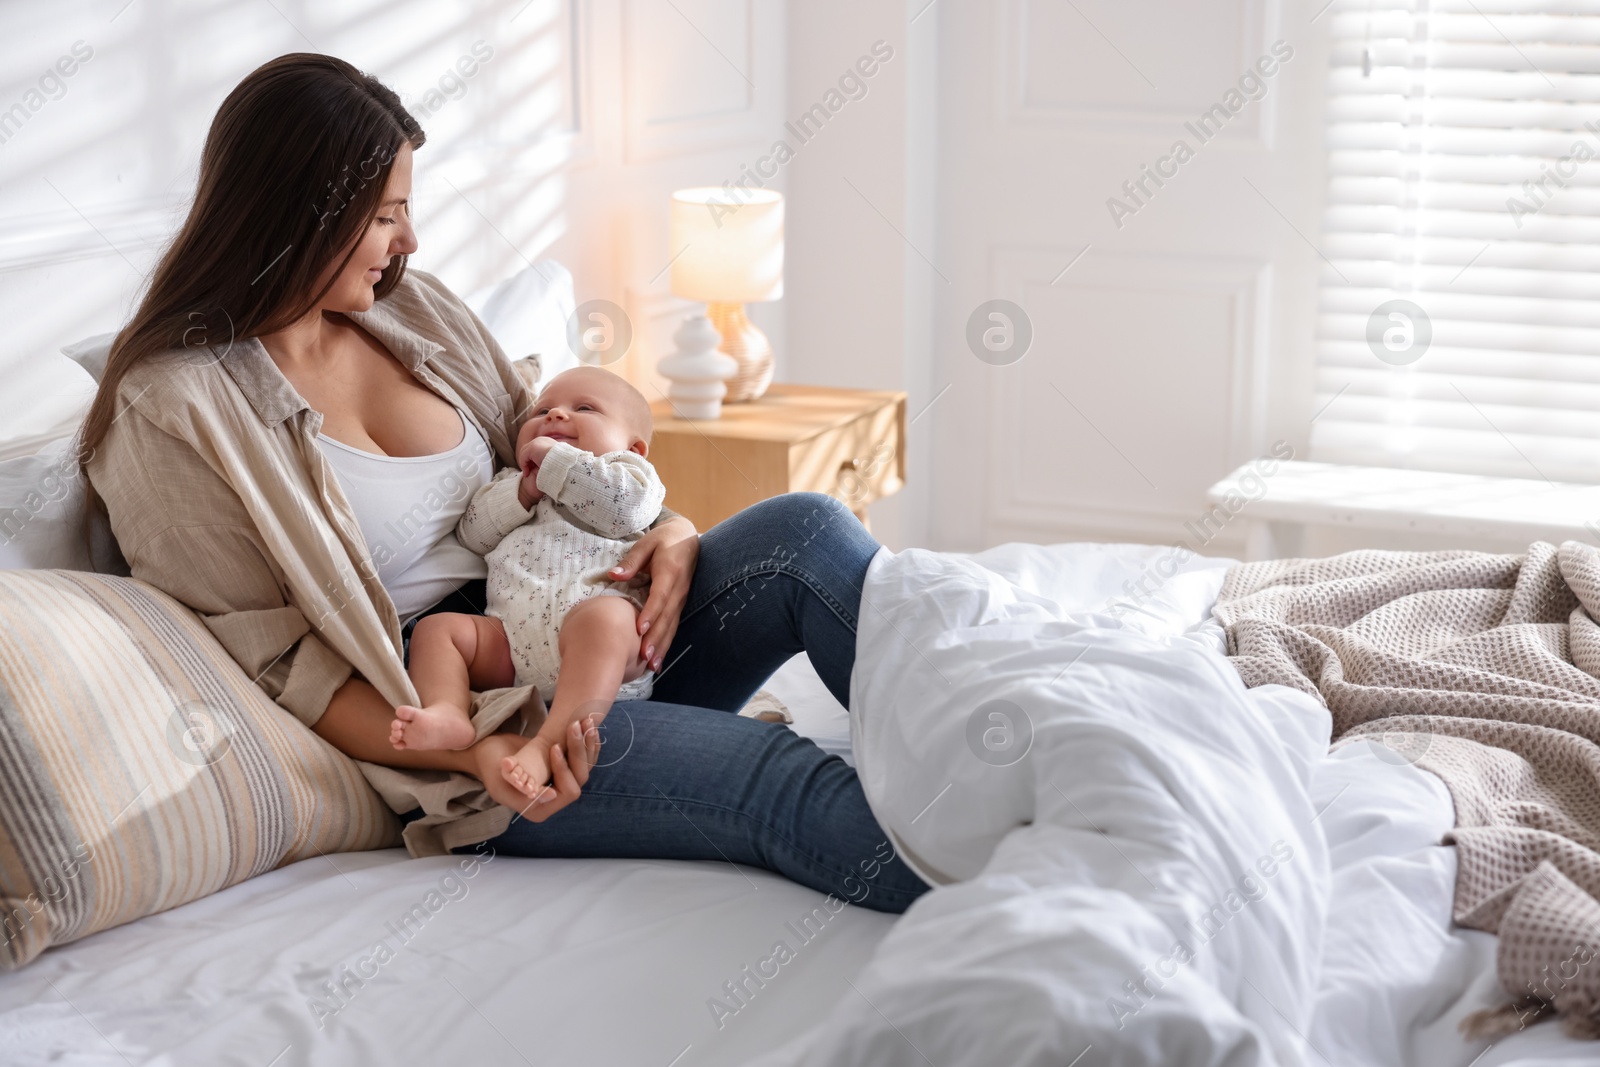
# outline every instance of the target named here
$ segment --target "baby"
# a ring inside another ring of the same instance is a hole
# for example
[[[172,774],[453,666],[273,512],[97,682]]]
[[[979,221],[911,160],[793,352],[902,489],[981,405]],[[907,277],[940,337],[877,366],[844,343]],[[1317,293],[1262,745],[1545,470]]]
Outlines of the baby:
[[[653,421],[647,400],[623,379],[597,367],[578,367],[554,377],[542,391],[517,439],[517,470],[506,470],[475,495],[457,528],[460,542],[487,557],[488,616],[436,613],[418,621],[411,638],[409,672],[422,705],[397,707],[390,740],[398,750],[466,749],[476,736],[469,718],[470,691],[532,684],[549,702],[549,714],[539,732],[500,766],[505,779],[530,800],[537,797],[550,777],[549,749],[579,717],[616,699],[644,699],[652,692],[653,677],[641,657],[637,621],[643,597],[637,588],[611,580],[607,574],[660,513],[666,490],[646,458]]]

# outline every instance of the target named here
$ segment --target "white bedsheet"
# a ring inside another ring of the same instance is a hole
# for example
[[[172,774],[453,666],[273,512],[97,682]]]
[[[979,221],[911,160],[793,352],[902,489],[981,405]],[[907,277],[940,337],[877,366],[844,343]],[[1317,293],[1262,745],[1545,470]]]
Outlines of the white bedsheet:
[[[0,977],[0,1063],[69,1065],[516,1064],[671,1067],[745,1063],[823,1028],[834,1011],[859,1005],[869,961],[895,923],[887,916],[847,907],[799,951],[774,980],[719,1025],[707,1004],[781,938],[799,944],[789,925],[810,912],[822,897],[765,872],[709,863],[496,860],[482,867],[401,946],[387,925],[437,889],[452,860],[413,861],[391,851],[309,860],[164,914],[51,951],[24,971]],[[1448,926],[1454,851],[1435,844],[1453,817],[1444,787],[1387,751],[1361,747],[1318,761],[1308,792],[1333,870],[1314,1002],[1304,1031],[1307,1063],[1469,1066],[1485,1046],[1461,1041],[1453,1026],[1467,1011],[1497,1001],[1492,937]],[[1077,545],[1049,550],[1007,545],[977,558],[1077,613],[1102,609],[1171,550],[1133,546]],[[1202,625],[1226,561],[1196,561],[1123,617],[1141,632],[1216,643],[1215,629]],[[798,727],[831,751],[849,752],[849,719],[800,656],[770,683],[795,714]],[[1596,1046],[1566,1040],[1555,1027],[1539,1026],[1490,1048],[1477,1067],[1524,1067],[1594,1061]],[[347,965],[357,971],[385,936],[395,956],[333,1000],[319,987]],[[981,1041],[995,1020],[967,1007],[966,1030]],[[1117,1062],[1113,1049],[1096,1046],[1077,1067]],[[1104,847],[1087,854],[1107,871],[1127,863]],[[1171,986],[1128,1025],[1147,1023]],[[318,1020],[317,1000],[338,1009]],[[933,1055],[937,1067],[962,1061]]]

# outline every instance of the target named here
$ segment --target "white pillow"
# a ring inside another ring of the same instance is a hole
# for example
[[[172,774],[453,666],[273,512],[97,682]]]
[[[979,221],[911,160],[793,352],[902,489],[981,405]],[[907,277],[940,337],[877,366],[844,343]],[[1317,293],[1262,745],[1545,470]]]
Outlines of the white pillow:
[[[580,364],[568,341],[568,322],[577,309],[571,272],[557,261],[547,259],[535,262],[494,287],[472,294],[466,301],[494,335],[509,358],[515,361],[537,356],[537,372],[530,387],[535,390],[557,374]]]
[[[84,481],[78,470],[74,450],[74,436],[53,441],[34,455],[0,461],[0,569],[63,569],[123,574],[128,573],[104,516],[98,513],[89,528],[85,528],[86,498]]]
[[[97,383],[101,380],[116,334],[115,332],[95,335],[65,346],[60,350],[62,354],[81,366]]]
[[[0,462],[0,569],[56,568],[126,574],[127,570],[103,517],[98,511],[90,531],[84,531],[85,490],[71,453],[71,437],[53,442],[34,455]],[[466,299],[513,361],[519,361],[531,390],[580,362],[567,344],[567,324],[576,309],[572,274],[555,260],[540,260],[502,282]],[[80,340],[60,350],[99,382],[116,333],[105,333]]]

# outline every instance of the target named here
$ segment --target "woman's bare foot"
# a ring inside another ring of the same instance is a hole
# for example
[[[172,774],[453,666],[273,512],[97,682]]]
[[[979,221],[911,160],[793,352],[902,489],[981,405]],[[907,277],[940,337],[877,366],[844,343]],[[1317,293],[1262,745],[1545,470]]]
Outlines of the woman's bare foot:
[[[489,735],[471,748],[476,775],[496,802],[516,812],[525,812],[533,807],[531,800],[512,786],[503,776],[502,765],[527,744],[527,739],[515,734],[503,733]]]
[[[444,704],[436,704],[426,707],[398,706],[391,728],[390,741],[395,749],[419,751],[458,750],[467,748],[473,744],[476,733],[469,719],[460,709]]]
[[[529,800],[535,799],[549,782],[551,776],[546,746],[530,741],[512,755],[502,760],[501,768],[503,778]]]

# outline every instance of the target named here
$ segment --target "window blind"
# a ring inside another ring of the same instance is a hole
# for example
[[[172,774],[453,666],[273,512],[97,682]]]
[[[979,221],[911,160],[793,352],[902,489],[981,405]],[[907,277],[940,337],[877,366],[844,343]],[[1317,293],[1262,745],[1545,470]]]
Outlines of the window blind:
[[[1329,182],[1324,221],[1312,457],[1329,461],[1600,483],[1600,0],[1344,0],[1328,13],[1333,20],[1327,123]]]

